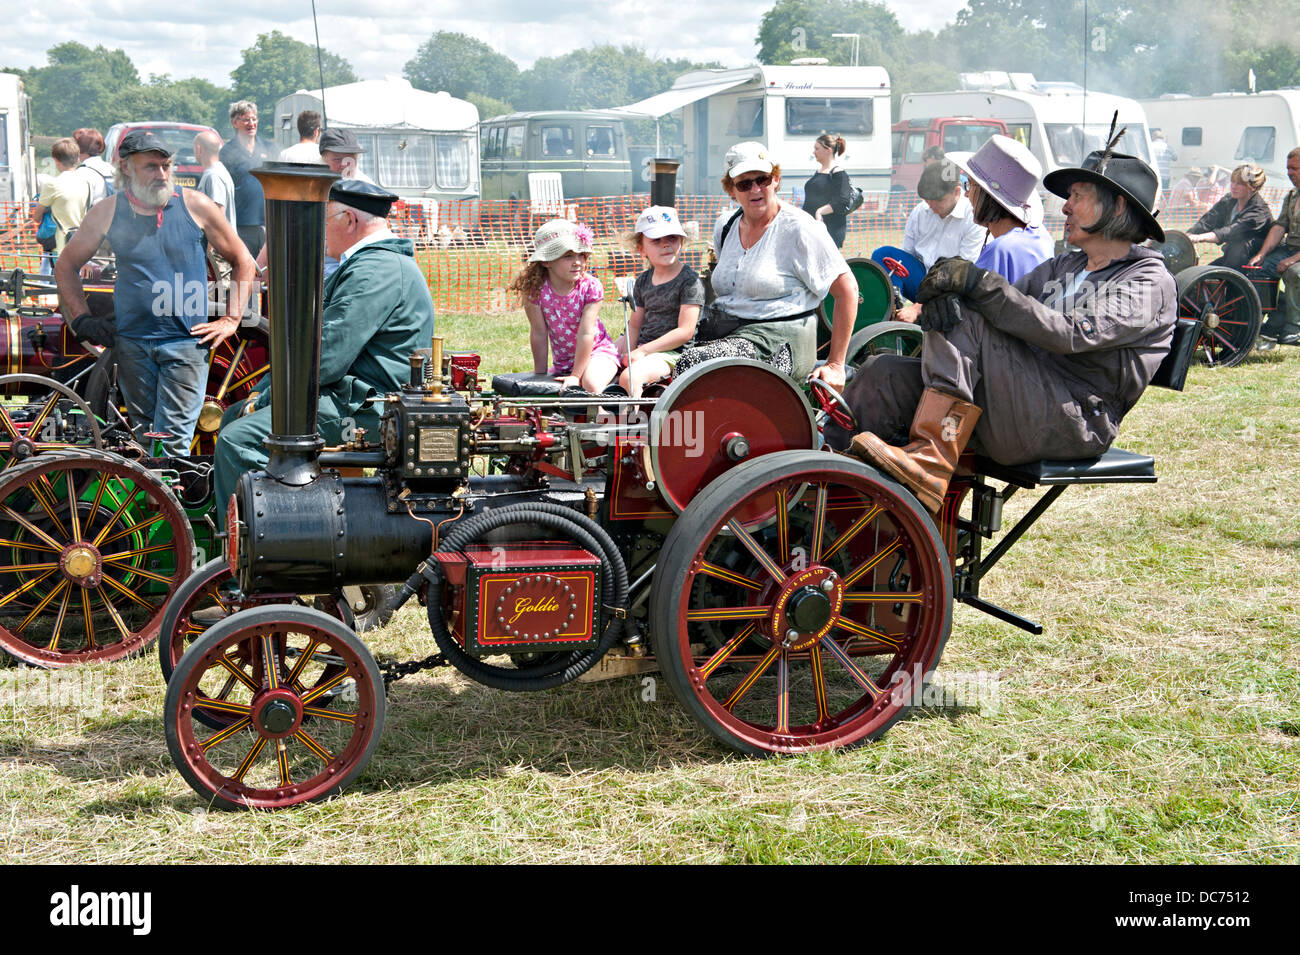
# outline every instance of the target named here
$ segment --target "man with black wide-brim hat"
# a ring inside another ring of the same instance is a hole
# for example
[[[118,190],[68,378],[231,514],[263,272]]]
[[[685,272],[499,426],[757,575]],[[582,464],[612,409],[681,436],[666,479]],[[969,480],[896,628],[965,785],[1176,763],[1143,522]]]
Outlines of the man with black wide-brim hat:
[[[434,332],[434,310],[427,282],[415,260],[412,241],[392,234],[385,218],[398,197],[371,183],[341,179],[332,186],[326,210],[325,236],[327,252],[342,262],[324,284],[319,399],[317,422],[319,432],[329,446],[348,441],[348,425],[378,434],[379,412],[367,399],[399,390],[410,374],[409,355],[418,348],[428,348]],[[263,441],[271,432],[269,389],[263,389],[250,414],[223,424],[216,447],[214,480],[217,502],[227,501],[241,472],[264,469],[268,459]]]
[[[1136,244],[1165,237],[1153,211],[1159,186],[1157,174],[1144,160],[1107,150],[1091,153],[1080,168],[1056,170],[1044,178],[1046,188],[1064,199],[1066,241],[1080,249],[1048,260],[1013,284],[960,258],[942,259],[927,273],[916,298],[924,304],[917,322],[924,331],[922,358],[880,355],[863,364],[844,394],[864,431],[855,437],[833,425],[827,429],[827,442],[857,454],[910,487],[930,510],[937,513],[959,455],[969,441],[986,456],[1007,465],[1043,459],[1082,459],[1102,454],[1113,443],[1121,419],[1135,403],[1168,352],[1176,319],[1175,285],[1158,252]],[[900,448],[888,440],[910,431],[910,441]]]

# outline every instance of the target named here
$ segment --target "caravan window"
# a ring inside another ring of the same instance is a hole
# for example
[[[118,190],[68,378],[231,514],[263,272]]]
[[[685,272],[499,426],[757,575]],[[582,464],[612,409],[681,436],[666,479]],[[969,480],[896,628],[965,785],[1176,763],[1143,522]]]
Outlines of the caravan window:
[[[1181,144],[1185,146],[1201,146],[1203,139],[1203,127],[1183,127],[1181,134]]]
[[[1085,126],[1074,124],[1046,124],[1045,128],[1049,147],[1057,165],[1067,167],[1078,167],[1090,152],[1104,148],[1110,124],[1089,124]],[[1146,134],[1144,125],[1129,124],[1115,150],[1149,161],[1145,142]]]
[[[844,136],[859,136],[870,135],[873,130],[873,100],[868,98],[786,98],[786,132],[793,135],[815,135],[824,130],[830,130]]]
[[[564,157],[574,155],[574,135],[572,126],[551,125],[541,127],[540,132],[542,143],[542,156],[547,157]]]
[[[764,136],[764,100],[759,98],[739,100],[727,129],[727,134],[745,139],[760,138]]]
[[[1245,159],[1260,162],[1271,162],[1274,158],[1276,135],[1276,127],[1268,126],[1245,127],[1233,158],[1238,160]]]
[[[468,139],[463,136],[451,135],[436,135],[434,139],[434,156],[437,187],[444,189],[463,189],[469,186],[470,170],[470,149]]]
[[[614,131],[612,126],[587,126],[587,155],[594,157],[611,157],[616,155]]]
[[[7,169],[9,165],[7,123],[8,117],[6,113],[0,113],[0,169]]]
[[[428,135],[406,134],[380,134],[375,137],[379,172],[378,181],[381,185],[391,188],[427,188],[432,185],[432,138]]]
[[[513,125],[506,128],[502,152],[502,156],[506,159],[513,159],[522,160],[524,156],[524,125]]]

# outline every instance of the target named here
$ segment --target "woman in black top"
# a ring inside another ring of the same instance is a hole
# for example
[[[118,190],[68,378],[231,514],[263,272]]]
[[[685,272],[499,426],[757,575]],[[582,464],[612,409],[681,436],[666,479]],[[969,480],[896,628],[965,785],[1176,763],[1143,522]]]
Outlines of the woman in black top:
[[[1273,218],[1269,206],[1258,194],[1266,181],[1266,174],[1258,165],[1244,164],[1232,171],[1230,192],[1201,216],[1188,232],[1188,239],[1195,243],[1211,242],[1223,246],[1223,254],[1211,264],[1240,269],[1259,249],[1272,223]]]
[[[846,233],[848,207],[851,200],[851,184],[847,173],[838,166],[838,157],[844,154],[846,144],[843,138],[824,132],[814,143],[813,152],[820,170],[805,182],[803,210],[823,222],[837,247],[842,248]]]

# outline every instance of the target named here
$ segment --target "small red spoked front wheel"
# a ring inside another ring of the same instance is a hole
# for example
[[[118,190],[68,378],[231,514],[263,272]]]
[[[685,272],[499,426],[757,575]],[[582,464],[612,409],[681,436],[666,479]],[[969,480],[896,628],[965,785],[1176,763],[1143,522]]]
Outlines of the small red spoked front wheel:
[[[348,786],[364,769],[378,745],[384,723],[386,700],[382,677],[372,655],[356,635],[340,621],[314,609],[279,605],[250,608],[212,625],[181,657],[169,682],[164,711],[166,738],[172,759],[187,782],[202,797],[223,808],[282,808],[328,797]],[[219,714],[228,725],[216,729],[199,714]]]

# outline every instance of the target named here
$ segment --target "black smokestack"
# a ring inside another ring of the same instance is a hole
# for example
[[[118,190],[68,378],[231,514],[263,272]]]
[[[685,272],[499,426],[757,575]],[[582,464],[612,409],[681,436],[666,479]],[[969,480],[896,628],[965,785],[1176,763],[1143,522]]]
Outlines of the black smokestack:
[[[270,453],[266,472],[282,483],[302,486],[320,473],[316,458],[323,443],[316,432],[322,323],[325,211],[331,185],[341,177],[325,168],[317,170],[297,164],[268,163],[251,172],[262,184],[266,202],[269,315],[272,427],[266,445]]]
[[[652,173],[651,192],[651,205],[675,207],[675,189],[677,172],[680,165],[679,161],[667,158],[653,158],[651,162]]]

